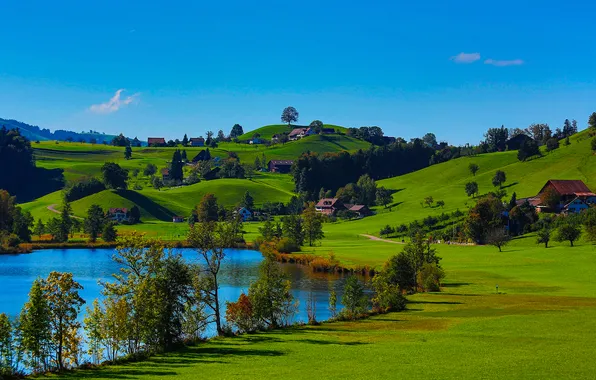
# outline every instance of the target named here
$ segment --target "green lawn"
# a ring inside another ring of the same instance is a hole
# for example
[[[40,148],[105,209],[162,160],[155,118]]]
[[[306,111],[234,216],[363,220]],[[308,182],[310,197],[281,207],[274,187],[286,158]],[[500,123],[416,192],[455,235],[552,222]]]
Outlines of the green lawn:
[[[220,379],[265,378],[301,379],[306,378],[329,379],[333,378],[376,379],[401,378],[480,379],[533,379],[592,378],[596,367],[593,344],[596,324],[596,283],[592,280],[596,265],[596,248],[585,243],[571,249],[563,244],[547,249],[535,245],[533,238],[517,239],[500,254],[495,247],[436,246],[448,277],[441,293],[412,295],[406,312],[383,315],[356,322],[325,323],[319,326],[307,326],[231,338],[216,339],[200,345],[143,362],[104,368],[97,371],[80,371],[56,377],[97,379],[112,378],[146,379],[165,378],[193,379],[198,375]],[[379,242],[360,253],[374,261],[401,249],[401,245]],[[494,289],[499,283],[499,295]]]

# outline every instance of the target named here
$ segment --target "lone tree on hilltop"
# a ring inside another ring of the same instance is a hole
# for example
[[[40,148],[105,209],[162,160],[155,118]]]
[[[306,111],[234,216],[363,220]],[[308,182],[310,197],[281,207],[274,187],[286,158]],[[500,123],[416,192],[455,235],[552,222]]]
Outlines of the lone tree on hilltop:
[[[232,129],[230,133],[230,138],[232,138],[232,139],[240,136],[244,134],[242,125],[236,124],[235,124]]]
[[[475,163],[470,163],[468,167],[469,170],[472,175],[475,176],[479,169],[479,166]]]
[[[288,126],[290,126],[292,122],[297,122],[299,117],[299,113],[298,112],[294,107],[290,106],[284,109],[281,116],[281,121],[288,124]]]

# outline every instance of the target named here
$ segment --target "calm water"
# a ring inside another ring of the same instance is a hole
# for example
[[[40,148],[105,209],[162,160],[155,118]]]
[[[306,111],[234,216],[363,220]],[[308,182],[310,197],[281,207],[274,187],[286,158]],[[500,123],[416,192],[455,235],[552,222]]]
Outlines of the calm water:
[[[37,251],[31,254],[13,255],[0,255],[0,312],[4,312],[12,316],[17,316],[27,299],[32,282],[38,277],[45,278],[52,271],[71,272],[76,280],[85,288],[79,293],[90,305],[95,298],[101,298],[99,280],[112,280],[112,274],[118,272],[118,266],[110,259],[115,250],[109,249],[57,249]],[[316,302],[316,313],[318,321],[329,319],[328,298],[330,289],[335,287],[340,301],[344,278],[339,276],[313,274],[309,268],[290,264],[281,265],[292,281],[292,293],[300,301],[299,310],[294,321],[307,321],[306,306],[309,293],[314,295]],[[263,258],[258,251],[231,249],[226,251],[226,257],[220,273],[220,296],[224,305],[226,300],[236,300],[242,291],[247,292],[250,284],[258,275],[258,267]],[[181,249],[180,251],[185,259],[192,262],[200,262],[196,251],[189,249]],[[206,334],[212,334],[212,328]]]

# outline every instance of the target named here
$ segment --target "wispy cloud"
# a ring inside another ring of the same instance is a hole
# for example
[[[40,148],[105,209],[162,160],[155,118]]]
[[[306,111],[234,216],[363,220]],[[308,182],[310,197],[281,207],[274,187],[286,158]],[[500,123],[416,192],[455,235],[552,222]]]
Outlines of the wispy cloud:
[[[508,60],[500,60],[488,59],[484,61],[484,65],[485,64],[501,67],[508,66],[516,66],[523,65],[524,61],[520,59]]]
[[[107,114],[112,113],[117,111],[121,108],[126,106],[136,101],[140,93],[138,93],[122,98],[121,93],[126,90],[122,89],[119,89],[110,100],[104,103],[91,105],[89,109],[92,112],[100,114]]]
[[[457,55],[452,57],[451,56],[451,60],[457,63],[466,63],[464,64],[472,63],[477,61],[481,58],[480,53],[466,53],[462,52]]]

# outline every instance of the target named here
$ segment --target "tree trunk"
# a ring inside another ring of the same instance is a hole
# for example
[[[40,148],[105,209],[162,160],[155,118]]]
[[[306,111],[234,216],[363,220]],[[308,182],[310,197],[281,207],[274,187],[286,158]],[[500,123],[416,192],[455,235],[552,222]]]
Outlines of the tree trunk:
[[[570,240],[570,244],[572,248],[573,246],[573,240]]]
[[[214,292],[215,298],[214,303],[215,301],[215,311],[216,327],[218,335],[223,335],[223,331],[221,327],[220,313],[220,309],[218,295],[218,290],[217,275],[215,274],[213,275],[214,279],[214,287],[215,285]]]

